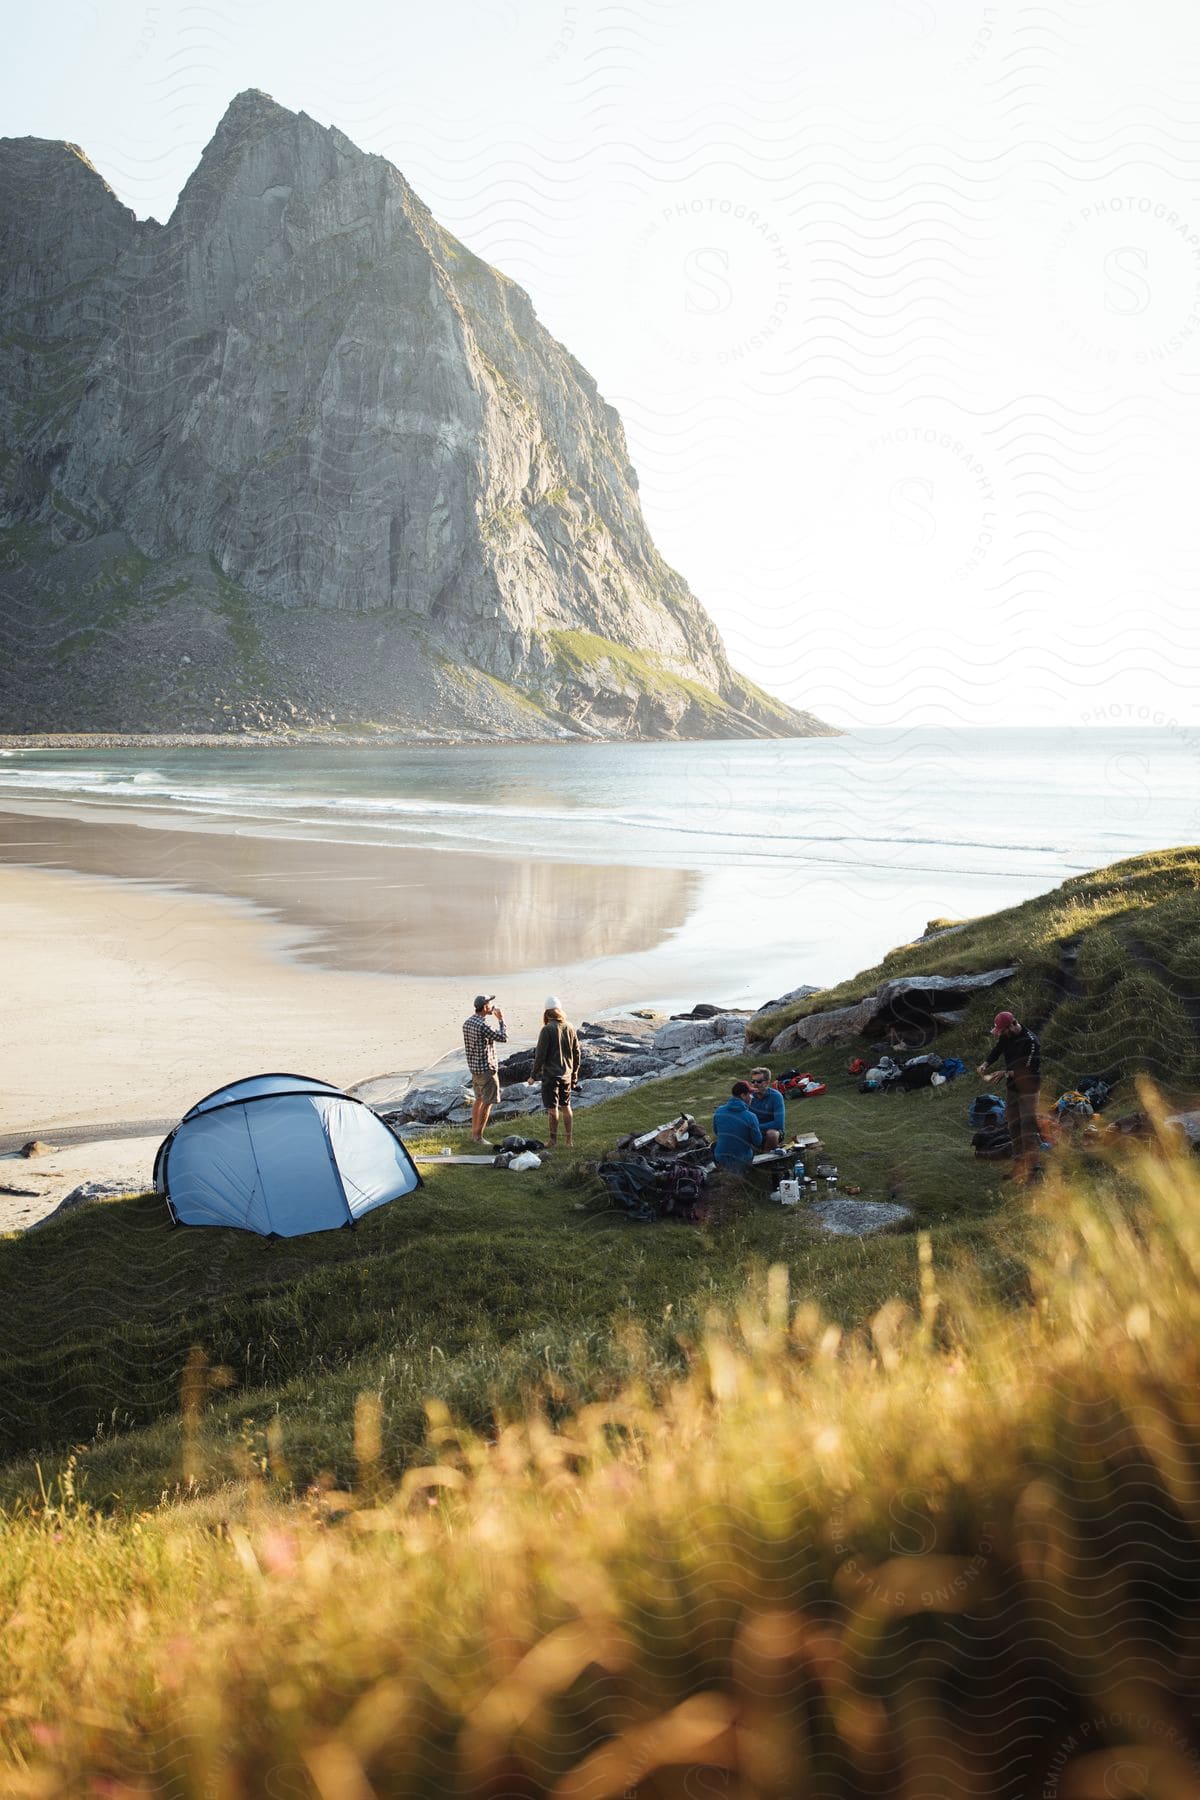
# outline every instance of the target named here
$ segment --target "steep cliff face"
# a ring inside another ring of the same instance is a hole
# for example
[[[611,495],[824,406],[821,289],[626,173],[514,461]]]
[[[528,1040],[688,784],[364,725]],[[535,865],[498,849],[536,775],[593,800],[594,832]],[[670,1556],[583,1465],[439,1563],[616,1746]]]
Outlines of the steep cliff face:
[[[138,669],[142,697],[119,706],[150,723],[210,723],[230,698],[188,690],[206,681],[233,695],[233,711],[316,719],[334,698],[341,721],[364,706],[342,668],[323,685],[319,665],[300,706],[290,615],[325,617],[330,643],[370,665],[371,715],[384,723],[456,724],[454,693],[466,727],[487,692],[513,711],[512,730],[574,729],[606,736],[797,734],[824,728],[765,696],[732,673],[713,623],[648,538],[620,421],[586,372],[538,323],[526,294],[443,231],[394,167],[254,91],[234,100],[165,226],[137,223],[75,148],[24,139],[0,144],[0,299],[7,323],[0,358],[0,415],[6,428],[0,523],[9,528],[4,592],[19,662],[17,714],[27,724],[42,679],[52,707],[77,706],[91,667],[107,680],[147,633],[163,642],[163,672],[197,620],[207,620],[210,657],[186,653],[194,676],[164,684],[153,657]],[[420,699],[411,690],[418,664],[428,676]],[[110,574],[132,558],[137,581]]]

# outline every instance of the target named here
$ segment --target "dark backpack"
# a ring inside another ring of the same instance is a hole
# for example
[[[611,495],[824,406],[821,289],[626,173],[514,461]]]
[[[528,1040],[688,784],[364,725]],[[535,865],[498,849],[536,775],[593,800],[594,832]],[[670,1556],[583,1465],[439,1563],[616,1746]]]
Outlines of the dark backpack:
[[[676,1163],[660,1171],[657,1186],[661,1214],[692,1218],[706,1180],[705,1171],[694,1165]]]
[[[597,1166],[597,1174],[617,1202],[635,1222],[651,1222],[657,1220],[659,1213],[652,1194],[659,1174],[644,1158],[636,1157],[619,1160],[602,1161]]]
[[[971,1102],[968,1108],[968,1121],[971,1126],[977,1129],[1003,1116],[1005,1111],[1005,1101],[996,1093],[985,1093],[976,1096]]]
[[[1002,1120],[985,1126],[974,1134],[972,1143],[977,1159],[998,1160],[1012,1156],[1012,1141],[1007,1125]]]
[[[1079,1079],[1077,1085],[1078,1091],[1084,1094],[1091,1104],[1094,1113],[1101,1111],[1109,1099],[1111,1091],[1110,1085],[1099,1075],[1085,1075]]]

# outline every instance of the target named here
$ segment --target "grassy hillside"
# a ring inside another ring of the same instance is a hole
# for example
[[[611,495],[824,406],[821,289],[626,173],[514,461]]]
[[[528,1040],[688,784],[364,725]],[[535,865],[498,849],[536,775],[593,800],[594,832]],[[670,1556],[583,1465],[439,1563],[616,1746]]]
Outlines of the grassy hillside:
[[[422,1441],[425,1398],[435,1395],[476,1430],[517,1412],[537,1390],[559,1411],[612,1393],[630,1373],[630,1325],[638,1328],[640,1362],[662,1382],[680,1373],[712,1307],[735,1308],[751,1279],[770,1264],[787,1267],[792,1292],[843,1326],[857,1325],[893,1296],[910,1301],[918,1291],[911,1241],[829,1242],[805,1230],[803,1215],[744,1199],[710,1227],[628,1225],[586,1167],[624,1133],[688,1109],[705,1120],[746,1064],[722,1061],[579,1115],[576,1154],[523,1177],[486,1169],[433,1167],[421,1193],[371,1216],[356,1230],[273,1244],[240,1233],[175,1230],[153,1196],[89,1207],[34,1235],[0,1240],[0,1276],[8,1301],[0,1319],[0,1500],[27,1497],[74,1452],[82,1490],[96,1504],[148,1505],[190,1476],[218,1482],[282,1432],[294,1482],[350,1473],[355,1395],[368,1390],[381,1399],[383,1467],[400,1475]],[[866,992],[888,974],[1021,963],[1012,983],[973,1002],[966,1024],[938,1041],[973,1064],[984,1051],[992,1011],[1002,1002],[1045,1024],[1049,1095],[1090,1068],[1121,1072],[1115,1109],[1135,1105],[1130,1071],[1144,1067],[1183,1097],[1199,1078],[1192,995],[1200,990],[1200,851],[1175,851],[1118,865],[932,943],[902,949],[821,1003]],[[1024,1214],[1002,1182],[1004,1167],[974,1161],[965,1114],[975,1079],[907,1096],[859,1096],[840,1048],[805,1057],[831,1084],[822,1100],[789,1102],[789,1125],[819,1130],[842,1175],[869,1199],[899,1199],[929,1233],[939,1267],[962,1265],[1003,1302],[1026,1293]],[[179,1387],[194,1347],[216,1375],[206,1378],[207,1424],[185,1467],[179,1429]],[[1078,946],[1077,974],[1061,975],[1065,946]]]
[[[1101,1195],[1039,1190],[1046,1213],[1028,1220],[1030,1304],[996,1311],[962,1297],[923,1238],[904,1245],[919,1280],[916,1306],[889,1303],[850,1338],[790,1290],[782,1267],[746,1294],[736,1328],[710,1327],[687,1373],[649,1399],[645,1380],[551,1428],[536,1412],[488,1442],[432,1407],[423,1460],[397,1488],[382,1477],[377,1399],[359,1400],[353,1488],[284,1505],[286,1448],[247,1444],[241,1486],[213,1499],[105,1520],[80,1507],[71,1488],[27,1517],[0,1519],[0,1790],[17,1796],[292,1795],[320,1800],[500,1800],[577,1800],[909,1796],[1184,1795],[1195,1793],[1200,1721],[1196,1667],[1200,1515],[1200,1188],[1192,1167],[1151,1156]]]
[[[981,994],[972,1001],[963,1030],[939,1040],[939,1048],[960,1048],[975,1063],[994,1012],[1003,1004],[1042,1033],[1046,1086],[1059,1090],[1083,1072],[1109,1070],[1125,1081],[1138,1072],[1149,1074],[1168,1091],[1187,1095],[1200,1086],[1200,849],[1191,846],[1138,857],[1071,879],[1044,897],[956,926],[946,934],[895,949],[877,966],[800,1003],[753,1022],[752,1034],[766,1044],[794,1019],[862,999],[887,980],[915,974],[957,974],[1016,964],[1019,972],[1003,989]]]
[[[235,1232],[173,1230],[150,1196],[90,1206],[33,1235],[0,1240],[0,1422],[5,1442],[0,1545],[0,1793],[27,1796],[292,1795],[320,1800],[541,1800],[954,1796],[1188,1795],[1200,1771],[1196,1617],[1200,1598],[1200,1173],[1166,1136],[1144,1149],[1121,1138],[1081,1160],[1059,1151],[1045,1187],[1018,1191],[971,1157],[965,1112],[975,1081],[907,1096],[859,1096],[838,1050],[818,1060],[830,1094],[788,1107],[791,1125],[819,1128],[846,1181],[912,1207],[918,1231],[862,1243],[819,1241],[796,1212],[733,1196],[709,1226],[632,1226],[609,1211],[586,1163],[631,1127],[715,1104],[737,1066],[717,1063],[580,1116],[577,1157],[529,1176],[437,1166],[422,1191],[348,1231],[271,1245]],[[844,988],[847,998],[904,969],[971,969],[1015,956],[1020,972],[943,1042],[976,1061],[999,999],[1043,1024],[1061,1071],[1122,1061],[1118,1105],[1156,1104],[1131,1071],[1172,1046],[1143,1010],[1151,1002],[1179,1020],[1175,1088],[1194,1065],[1199,852],[1180,851],[1123,864],[935,942],[903,949]]]

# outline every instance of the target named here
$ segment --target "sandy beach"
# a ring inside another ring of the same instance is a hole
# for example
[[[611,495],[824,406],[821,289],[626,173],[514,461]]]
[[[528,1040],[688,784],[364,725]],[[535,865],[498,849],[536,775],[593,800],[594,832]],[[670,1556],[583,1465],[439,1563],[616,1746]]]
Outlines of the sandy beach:
[[[98,1140],[135,1122],[170,1123],[202,1095],[229,1080],[268,1068],[308,1073],[347,1086],[393,1073],[403,1080],[460,1049],[459,1027],[477,989],[500,993],[514,1044],[534,1036],[547,990],[561,993],[577,1016],[634,999],[637,955],[669,932],[686,905],[688,877],[670,872],[594,868],[355,845],[337,845],[43,816],[28,808],[0,819],[0,930],[5,948],[5,1035],[0,1060],[0,1134],[48,1139],[68,1127],[92,1127]]]

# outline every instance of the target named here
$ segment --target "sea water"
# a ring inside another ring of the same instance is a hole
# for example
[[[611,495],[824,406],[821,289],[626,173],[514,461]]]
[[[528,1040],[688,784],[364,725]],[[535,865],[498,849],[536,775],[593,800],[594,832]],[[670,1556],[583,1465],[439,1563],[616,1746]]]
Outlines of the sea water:
[[[1042,893],[1073,874],[1143,851],[1200,840],[1200,735],[1181,729],[1079,729],[858,731],[830,739],[667,744],[263,747],[14,751],[0,756],[0,800],[58,802],[92,818],[160,814],[248,835],[407,846],[434,858],[441,849],[590,866],[599,885],[613,865],[692,872],[687,914],[635,971],[643,997],[756,1003],[800,982],[833,983],[921,933],[929,919],[971,917]]]

